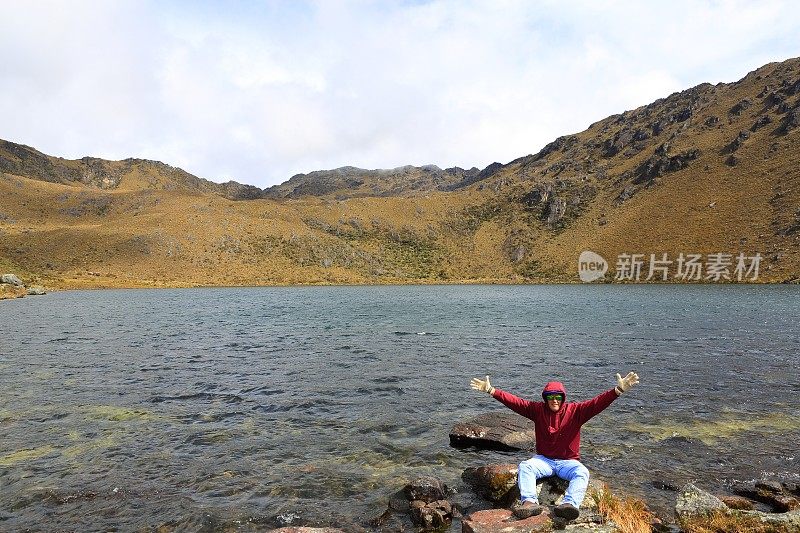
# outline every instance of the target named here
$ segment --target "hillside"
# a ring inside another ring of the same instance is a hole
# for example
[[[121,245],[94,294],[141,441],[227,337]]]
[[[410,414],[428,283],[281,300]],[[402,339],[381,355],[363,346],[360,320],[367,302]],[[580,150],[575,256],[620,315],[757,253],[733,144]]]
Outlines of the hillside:
[[[721,253],[763,255],[758,281],[790,281],[800,276],[800,58],[766,65],[732,84],[703,84],[592,124],[586,131],[558,138],[534,154],[481,170],[429,166],[379,170],[344,168],[298,175],[280,185],[263,190],[233,182],[217,185],[160,162],[140,160],[108,161],[92,158],[70,161],[45,155],[31,148],[3,141],[0,149],[0,269],[52,287],[241,285],[288,283],[374,283],[478,281],[511,282],[577,281],[577,257],[584,249],[598,252],[610,262],[611,273],[619,253],[668,255]]]

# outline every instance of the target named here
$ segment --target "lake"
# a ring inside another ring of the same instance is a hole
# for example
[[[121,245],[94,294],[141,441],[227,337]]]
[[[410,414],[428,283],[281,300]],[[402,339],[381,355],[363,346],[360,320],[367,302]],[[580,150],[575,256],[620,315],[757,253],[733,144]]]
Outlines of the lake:
[[[581,452],[592,474],[609,482],[612,488],[647,498],[654,508],[667,516],[676,494],[667,488],[695,480],[706,489],[723,490],[732,482],[768,476],[798,482],[797,444],[800,440],[800,379],[797,368],[800,345],[800,287],[747,285],[546,285],[542,286],[410,286],[71,291],[0,302],[0,321],[6,325],[0,339],[0,530],[136,530],[163,526],[190,531],[255,531],[286,524],[360,526],[386,509],[387,497],[418,475],[435,475],[455,487],[464,468],[491,462],[520,462],[527,454],[450,448],[449,429],[462,419],[504,407],[488,396],[469,389],[470,378],[490,375],[494,386],[535,400],[548,380],[564,381],[570,400],[584,400],[615,386],[615,373],[638,372],[641,383],[584,426]]]

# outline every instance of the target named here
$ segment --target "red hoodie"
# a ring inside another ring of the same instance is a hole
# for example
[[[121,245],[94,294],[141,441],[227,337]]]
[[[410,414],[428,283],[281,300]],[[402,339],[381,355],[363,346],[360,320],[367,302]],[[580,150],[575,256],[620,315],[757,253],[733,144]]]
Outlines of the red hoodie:
[[[517,413],[532,420],[535,426],[536,444],[537,453],[552,459],[580,459],[579,449],[580,443],[580,427],[611,404],[617,397],[617,393],[612,389],[602,393],[590,400],[574,403],[567,403],[565,387],[559,382],[548,382],[542,392],[561,392],[564,396],[564,401],[557,412],[552,412],[543,401],[529,401],[495,388],[492,396]]]

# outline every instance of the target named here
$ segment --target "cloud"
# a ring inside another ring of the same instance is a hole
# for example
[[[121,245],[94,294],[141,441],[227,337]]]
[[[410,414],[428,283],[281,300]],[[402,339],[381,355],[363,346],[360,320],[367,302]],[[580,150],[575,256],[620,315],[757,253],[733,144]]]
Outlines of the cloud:
[[[162,160],[214,181],[231,179],[261,186],[282,182],[295,173],[347,165],[381,169],[405,164],[479,167],[533,153],[555,137],[585,129],[592,122],[705,81],[733,81],[759,65],[797,55],[795,37],[800,29],[800,13],[788,2],[674,2],[668,3],[586,2],[571,3],[515,1],[469,2],[443,0],[428,2],[281,2],[221,4],[122,2],[23,3],[3,8],[7,13],[0,22],[0,46],[9,52],[0,81],[0,108],[4,121],[0,136],[63,157],[90,155],[118,159],[132,156]]]

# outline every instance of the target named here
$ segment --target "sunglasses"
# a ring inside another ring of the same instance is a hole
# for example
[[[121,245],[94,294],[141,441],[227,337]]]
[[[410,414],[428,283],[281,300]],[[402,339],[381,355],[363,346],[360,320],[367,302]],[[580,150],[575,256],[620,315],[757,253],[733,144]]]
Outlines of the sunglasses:
[[[549,394],[545,396],[545,400],[548,401],[555,400],[561,402],[563,402],[563,395],[557,394]]]

